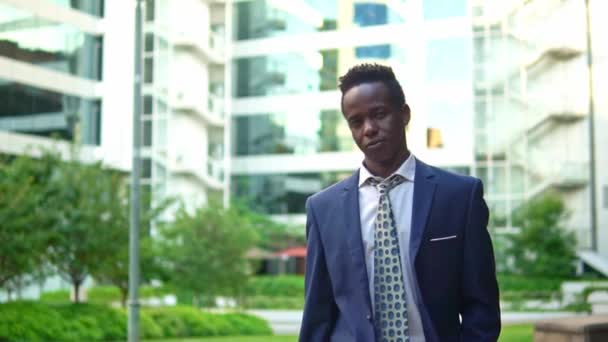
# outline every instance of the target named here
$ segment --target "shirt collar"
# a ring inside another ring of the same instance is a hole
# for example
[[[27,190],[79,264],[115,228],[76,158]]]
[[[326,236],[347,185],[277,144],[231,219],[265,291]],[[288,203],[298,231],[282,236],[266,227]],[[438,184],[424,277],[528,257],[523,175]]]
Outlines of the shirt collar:
[[[407,180],[413,182],[415,177],[416,159],[411,152],[409,156],[393,174],[399,174]],[[363,162],[359,170],[359,187],[365,185],[368,179],[375,177],[366,167]]]

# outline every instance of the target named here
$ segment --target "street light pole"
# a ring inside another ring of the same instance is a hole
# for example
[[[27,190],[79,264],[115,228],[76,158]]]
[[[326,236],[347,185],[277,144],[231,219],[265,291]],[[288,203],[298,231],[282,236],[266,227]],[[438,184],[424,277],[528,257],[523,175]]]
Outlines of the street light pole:
[[[585,0],[586,26],[586,36],[588,79],[589,84],[588,89],[589,93],[588,100],[588,110],[589,114],[588,123],[589,147],[590,188],[590,212],[591,216],[590,221],[591,225],[590,229],[591,237],[591,247],[592,251],[597,251],[597,219],[596,196],[596,179],[595,156],[595,141],[594,108],[593,63],[593,59],[591,37],[591,30],[590,17],[589,0]]]
[[[135,19],[135,42],[134,53],[135,57],[133,111],[133,146],[132,155],[130,223],[129,244],[129,284],[128,327],[128,342],[139,342],[139,310],[138,291],[140,274],[139,265],[139,240],[140,218],[140,175],[141,157],[140,153],[141,133],[142,78],[141,56],[142,52],[142,15],[141,0],[136,0]]]

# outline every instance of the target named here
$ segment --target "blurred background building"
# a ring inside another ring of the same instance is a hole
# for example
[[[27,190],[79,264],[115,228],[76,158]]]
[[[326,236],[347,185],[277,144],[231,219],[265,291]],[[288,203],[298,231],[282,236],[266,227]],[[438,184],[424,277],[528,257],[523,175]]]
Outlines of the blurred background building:
[[[577,233],[580,249],[593,247],[590,168],[595,165],[597,250],[608,257],[608,136],[600,134],[608,129],[608,77],[608,41],[602,38],[606,23],[594,18],[608,10],[604,1],[590,0],[594,89],[595,141],[589,141],[589,78],[587,60],[585,0],[523,0],[501,1],[463,0],[236,0],[145,0],[143,59],[142,185],[158,199],[176,195],[192,208],[213,198],[242,201],[280,221],[303,227],[306,197],[351,174],[361,163],[362,158],[341,115],[338,77],[356,62],[377,62],[393,66],[413,113],[407,136],[412,152],[424,162],[483,179],[492,217],[492,229],[497,234],[514,230],[513,217],[523,202],[551,190],[560,193],[570,212],[568,227]],[[28,145],[53,145],[52,135],[60,139],[59,147],[67,154],[69,140],[83,144],[81,159],[102,160],[113,168],[128,171],[131,164],[134,38],[134,0],[0,0],[0,153],[9,154],[35,153]],[[591,163],[589,146],[595,146],[595,162]]]
[[[471,20],[467,1],[328,1],[302,0],[286,1],[253,0],[234,2],[233,47],[231,147],[232,157],[231,188],[233,196],[247,202],[256,209],[283,221],[303,225],[306,197],[350,175],[360,166],[362,155],[352,140],[349,129],[341,114],[338,78],[357,62],[376,62],[391,65],[402,83],[408,102],[412,109],[412,121],[408,130],[408,143],[416,156],[427,162],[467,174],[471,172],[473,161],[473,57]]]
[[[601,254],[608,255],[608,191],[606,177],[608,162],[607,140],[600,133],[608,128],[608,106],[604,95],[608,90],[606,72],[607,43],[601,36],[603,23],[597,18],[608,9],[603,1],[590,1],[591,24],[589,34],[592,40],[592,56],[587,55],[587,22],[585,12],[585,1],[563,0],[537,0],[533,1],[474,1],[472,5],[474,42],[475,174],[484,181],[487,200],[491,209],[496,232],[507,232],[514,227],[512,218],[524,202],[551,191],[558,193],[564,201],[569,215],[567,227],[576,233],[580,249],[588,249],[596,245]],[[592,58],[592,68],[594,80],[594,127],[590,127],[588,56]],[[592,224],[590,167],[595,169],[595,220],[597,235],[592,235]],[[593,144],[595,161],[591,163],[590,148]],[[590,128],[595,130],[595,141],[590,141]]]
[[[131,168],[134,46],[134,1],[72,0],[2,0],[0,4],[0,128],[1,152],[6,154],[37,153],[37,149],[27,149],[31,145],[58,146],[68,157],[69,141],[82,143],[81,159],[102,160],[111,167],[127,171]],[[191,207],[205,203],[210,195],[221,199],[224,192],[224,114],[225,32],[224,27],[225,1],[187,1],[145,0],[144,5],[142,149],[142,190],[153,194],[156,199],[176,195]],[[56,144],[52,138],[60,138]]]

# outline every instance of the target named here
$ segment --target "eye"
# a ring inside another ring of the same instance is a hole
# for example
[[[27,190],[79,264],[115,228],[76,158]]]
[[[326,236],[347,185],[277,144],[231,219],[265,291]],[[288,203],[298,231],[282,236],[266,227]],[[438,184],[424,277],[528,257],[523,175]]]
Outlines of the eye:
[[[387,113],[387,112],[383,110],[379,110],[374,113],[374,117],[377,119],[381,119],[385,117],[386,117]]]
[[[348,122],[351,127],[357,127],[361,125],[362,121],[361,119],[357,118],[356,119],[352,119],[348,121]]]

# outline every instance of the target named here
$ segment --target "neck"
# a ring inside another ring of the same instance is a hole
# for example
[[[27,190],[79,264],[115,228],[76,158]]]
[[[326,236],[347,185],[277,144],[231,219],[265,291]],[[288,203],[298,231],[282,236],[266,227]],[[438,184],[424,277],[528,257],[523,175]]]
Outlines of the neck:
[[[363,162],[365,166],[373,175],[385,178],[389,176],[393,173],[410,157],[410,153],[406,146],[405,149],[399,153],[396,157],[386,162],[378,162],[370,160],[366,158]]]

